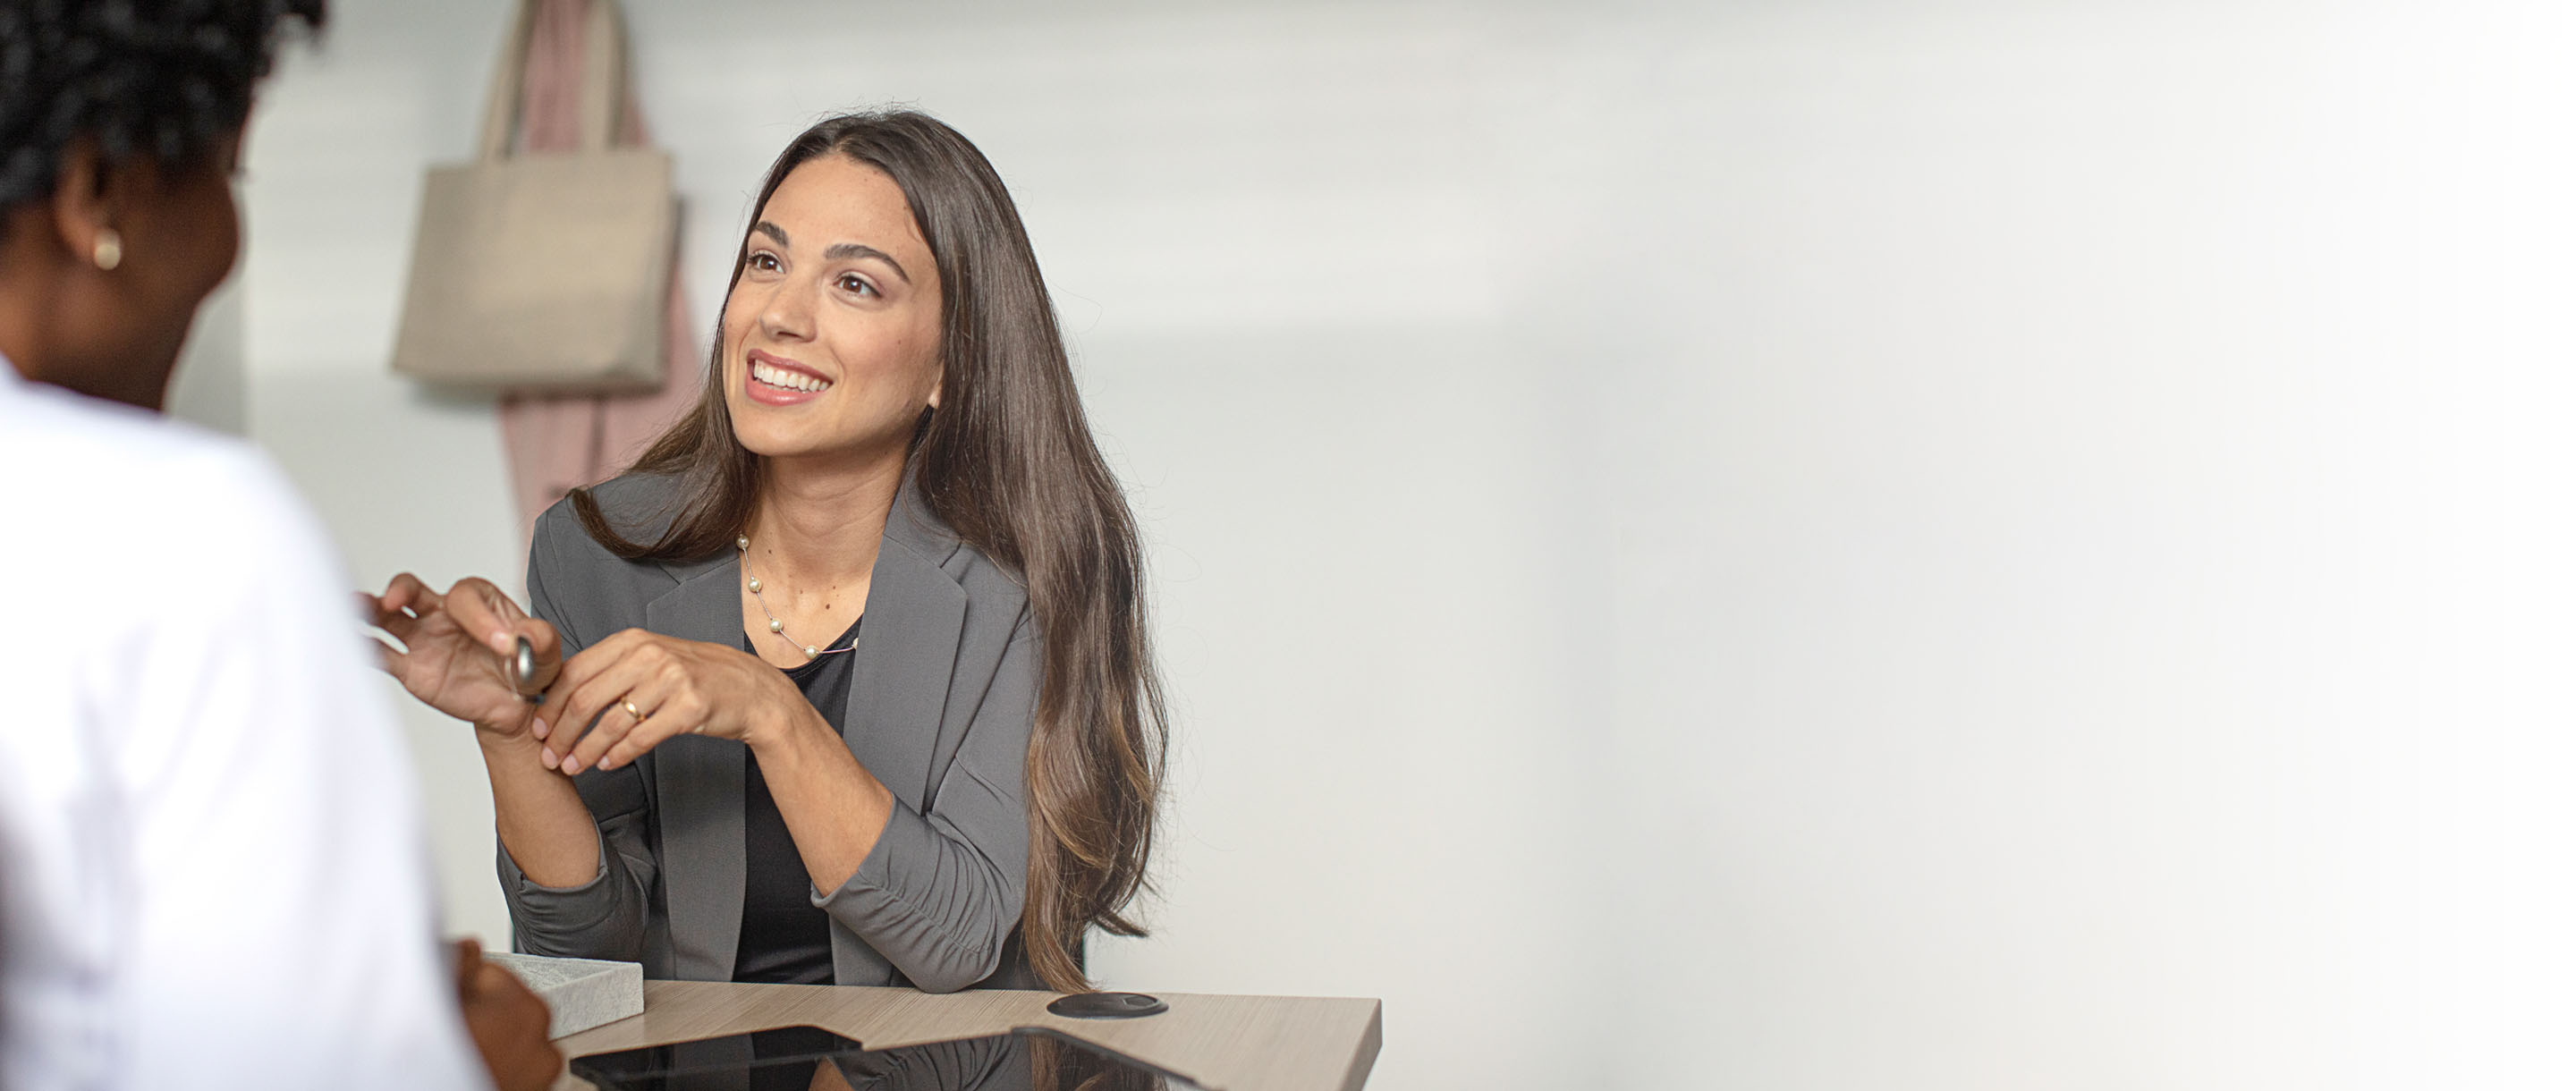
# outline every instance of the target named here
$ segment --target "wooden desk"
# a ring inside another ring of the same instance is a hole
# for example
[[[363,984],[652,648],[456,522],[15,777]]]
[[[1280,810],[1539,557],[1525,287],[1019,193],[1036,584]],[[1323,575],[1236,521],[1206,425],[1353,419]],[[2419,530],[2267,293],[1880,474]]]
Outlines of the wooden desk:
[[[874,1049],[1005,1033],[1022,1026],[1045,1026],[1181,1073],[1217,1091],[1359,1091],[1380,1048],[1380,1002],[1369,999],[1274,997],[1159,993],[1171,1010],[1155,1016],[1125,1020],[1073,1020],[1044,1011],[1057,993],[981,990],[934,996],[910,989],[647,981],[645,1013],[558,1040],[566,1057],[794,1025],[812,1025],[839,1033]],[[557,1091],[587,1091],[587,1084],[566,1074],[556,1085]]]

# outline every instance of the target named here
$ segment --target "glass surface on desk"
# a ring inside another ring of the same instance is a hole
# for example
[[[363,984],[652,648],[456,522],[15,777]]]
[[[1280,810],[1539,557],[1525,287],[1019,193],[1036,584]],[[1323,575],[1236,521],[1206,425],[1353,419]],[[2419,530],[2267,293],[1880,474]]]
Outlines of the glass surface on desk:
[[[572,1073],[606,1091],[1204,1091],[1189,1080],[1052,1031],[1029,1027],[1009,1034],[875,1050],[831,1032],[812,1027],[791,1027],[585,1056],[572,1061]]]

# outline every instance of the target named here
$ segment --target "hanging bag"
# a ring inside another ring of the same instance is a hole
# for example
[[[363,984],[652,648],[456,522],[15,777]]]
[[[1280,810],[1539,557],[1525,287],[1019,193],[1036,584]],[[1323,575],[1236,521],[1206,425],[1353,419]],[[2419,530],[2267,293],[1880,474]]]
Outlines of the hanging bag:
[[[395,371],[440,385],[543,392],[615,392],[657,389],[665,376],[664,334],[677,216],[668,155],[650,148],[610,146],[627,99],[624,43],[614,0],[590,0],[583,44],[580,149],[569,153],[512,155],[538,2],[523,0],[488,95],[478,160],[428,170],[393,364]]]

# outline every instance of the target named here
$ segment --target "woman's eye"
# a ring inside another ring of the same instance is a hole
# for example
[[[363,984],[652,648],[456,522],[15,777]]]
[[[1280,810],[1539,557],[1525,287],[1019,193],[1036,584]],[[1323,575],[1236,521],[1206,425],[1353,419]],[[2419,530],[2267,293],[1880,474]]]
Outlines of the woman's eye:
[[[757,252],[750,256],[748,264],[755,270],[764,271],[775,271],[777,267],[777,260],[774,255],[764,252]]]
[[[873,286],[854,274],[844,274],[839,280],[838,285],[843,291],[860,295],[870,295],[877,294]]]

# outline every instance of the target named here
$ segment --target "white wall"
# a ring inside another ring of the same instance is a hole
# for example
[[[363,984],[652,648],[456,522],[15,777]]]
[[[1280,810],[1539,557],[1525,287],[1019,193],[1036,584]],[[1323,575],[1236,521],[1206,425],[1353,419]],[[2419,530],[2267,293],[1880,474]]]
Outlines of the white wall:
[[[237,275],[230,277],[199,306],[179,361],[171,379],[164,407],[171,416],[211,429],[239,435],[247,434],[247,382],[243,332],[243,278]]]
[[[1148,989],[1377,995],[1388,1001],[1377,1087],[2519,1087],[2566,1080],[2556,913],[2568,905],[2557,674],[2568,589],[2548,560],[2566,540],[2563,339],[2568,34],[2534,4],[1782,4],[1564,9],[1535,4],[938,5],[630,0],[647,108],[691,205],[683,249],[701,324],[712,317],[749,193],[781,143],[826,110],[916,102],[975,136],[1015,188],[1073,336],[1090,409],[1149,530],[1164,658],[1180,715],[1153,939],[1094,946],[1109,982]],[[517,574],[516,540],[488,406],[422,396],[384,373],[421,165],[464,155],[504,4],[348,2],[320,55],[294,58],[265,101],[251,151],[246,329],[252,425],[324,507],[361,578]],[[455,925],[501,936],[481,782],[461,727],[414,716]]]
[[[334,3],[332,25],[321,51],[290,54],[254,112],[245,153],[243,315],[250,434],[276,454],[337,535],[353,579],[372,590],[406,569],[440,586],[477,573],[514,584],[524,563],[492,406],[426,393],[388,371],[422,167],[467,155],[502,4]],[[420,707],[388,680],[384,690],[403,712],[431,810],[433,842],[449,928],[506,947],[509,925],[492,874],[491,810],[470,728]]]

